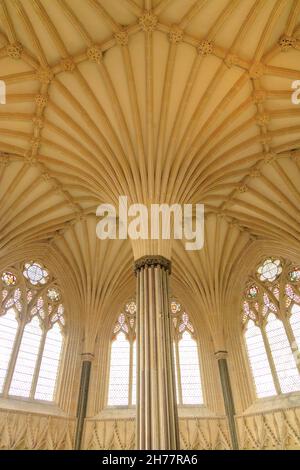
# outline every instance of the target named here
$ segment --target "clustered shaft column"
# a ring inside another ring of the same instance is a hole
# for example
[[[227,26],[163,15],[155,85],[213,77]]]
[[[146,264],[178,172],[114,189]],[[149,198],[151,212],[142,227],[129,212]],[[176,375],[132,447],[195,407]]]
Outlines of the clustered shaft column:
[[[135,272],[137,276],[137,428],[136,432],[137,442],[137,448],[146,450],[157,449],[175,450],[179,448],[179,438],[174,367],[173,361],[171,329],[169,303],[168,280],[172,263],[162,256],[145,256],[135,262]]]
[[[238,441],[235,420],[235,410],[229,374],[227,360],[228,351],[218,351],[215,355],[218,362],[219,371],[222,389],[225,409],[228,421],[229,430],[233,449],[236,450],[238,449]]]

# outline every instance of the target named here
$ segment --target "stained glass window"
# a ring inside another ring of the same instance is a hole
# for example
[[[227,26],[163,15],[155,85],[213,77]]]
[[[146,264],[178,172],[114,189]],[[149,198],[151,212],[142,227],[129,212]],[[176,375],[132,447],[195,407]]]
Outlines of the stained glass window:
[[[55,395],[63,342],[65,319],[61,293],[53,276],[40,262],[29,261],[22,265],[13,266],[1,274],[2,288],[0,318],[0,393],[5,397],[9,396],[51,401],[55,400]]]
[[[33,285],[39,285],[39,284],[43,285],[47,283],[48,278],[49,274],[47,270],[43,268],[43,266],[39,263],[35,262],[31,262],[29,263],[25,263],[23,274],[25,278],[29,280],[29,282]]]
[[[17,280],[16,276],[9,272],[3,272],[2,275],[2,279],[3,283],[7,286],[11,286],[16,284]]]
[[[242,301],[242,320],[246,345],[251,369],[256,389],[256,393],[259,398],[285,393],[300,391],[300,360],[299,351],[300,329],[300,273],[299,268],[293,265],[290,261],[277,258],[268,258],[263,260],[248,281]]]
[[[60,300],[60,295],[59,291],[55,288],[51,287],[53,288],[48,289],[47,294],[48,297],[51,301],[56,302]]]
[[[289,272],[290,281],[291,280],[293,282],[299,282],[300,280],[300,268],[296,268]]]
[[[259,266],[257,271],[259,275],[259,279],[264,282],[267,281],[272,282],[280,275],[282,271],[281,262],[279,259],[273,259],[269,258],[271,259],[267,259]]]

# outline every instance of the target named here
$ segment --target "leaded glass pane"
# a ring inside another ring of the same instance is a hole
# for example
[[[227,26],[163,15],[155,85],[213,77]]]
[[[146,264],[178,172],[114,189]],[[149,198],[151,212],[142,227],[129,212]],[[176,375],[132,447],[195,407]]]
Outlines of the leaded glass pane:
[[[129,373],[130,351],[130,345],[124,333],[120,332],[112,343],[111,350],[110,375],[109,381],[108,402],[109,406],[123,405],[124,406],[128,405],[129,397]]]
[[[36,364],[38,356],[40,343],[42,335],[42,332],[40,327],[38,318],[36,316],[30,323],[26,325],[23,335],[17,359],[9,392],[10,395],[29,398]]]
[[[271,370],[266,352],[262,335],[260,328],[254,324],[252,320],[248,321],[245,337],[249,360],[256,388],[257,397],[261,398],[276,395],[276,391]]]
[[[35,395],[36,399],[51,401],[54,400],[55,391],[61,356],[62,344],[62,336],[59,325],[57,323],[48,331],[45,343],[42,359],[38,380]]]
[[[202,389],[201,384],[199,364],[198,350],[196,342],[187,331],[183,333],[182,338],[179,342],[179,356],[181,380],[182,398],[184,404],[199,404],[203,403]]]
[[[257,271],[259,276],[260,280],[264,282],[267,281],[272,282],[281,274],[282,270],[282,268],[281,263],[279,259],[266,259],[261,266],[260,265]]]
[[[178,367],[177,363],[176,346],[175,341],[173,344],[173,348],[174,364],[175,376],[176,392],[176,396],[177,404],[180,404],[179,395],[179,385],[178,380],[177,367]]]
[[[300,390],[300,379],[293,354],[282,322],[273,314],[268,315],[268,323],[266,327],[266,331],[272,353],[273,358],[281,389],[283,393],[287,393]]]
[[[0,317],[0,393],[2,393],[5,380],[11,356],[13,349],[18,328],[18,323],[16,319],[15,313],[13,309],[9,309],[6,314]]]
[[[290,324],[296,341],[296,345],[293,345],[295,351],[298,346],[298,350],[300,350],[300,306],[296,304],[294,304],[291,310],[292,316],[291,314],[290,320]]]
[[[136,385],[137,387],[136,378],[136,372],[137,374],[136,367],[136,341],[134,341],[133,344],[133,353],[132,372],[132,405],[136,405]]]

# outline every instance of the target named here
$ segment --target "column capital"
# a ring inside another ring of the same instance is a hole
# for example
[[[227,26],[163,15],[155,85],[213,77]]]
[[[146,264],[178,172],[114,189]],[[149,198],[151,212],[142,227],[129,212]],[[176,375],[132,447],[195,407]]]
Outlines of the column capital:
[[[147,267],[159,266],[167,271],[171,274],[171,261],[164,257],[160,255],[150,255],[148,256],[144,256],[135,261],[134,265],[134,269],[135,275],[141,269]]]
[[[94,358],[94,354],[90,353],[81,353],[81,359],[83,362],[86,361],[92,362]]]
[[[223,359],[227,359],[228,355],[228,351],[224,350],[220,350],[214,353],[217,360]]]

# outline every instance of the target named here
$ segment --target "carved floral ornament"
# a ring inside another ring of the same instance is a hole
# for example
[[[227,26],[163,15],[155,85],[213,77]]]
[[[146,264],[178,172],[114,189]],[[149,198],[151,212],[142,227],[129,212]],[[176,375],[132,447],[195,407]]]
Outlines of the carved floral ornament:
[[[100,64],[102,60],[103,56],[103,53],[101,47],[98,45],[93,45],[87,49],[86,53],[89,60],[98,64]]]
[[[48,94],[37,94],[35,97],[35,101],[38,107],[43,108],[48,104],[49,97]]]
[[[273,313],[280,318],[291,315],[291,310],[294,304],[300,305],[300,267],[288,261],[277,258],[270,257],[264,259],[257,267],[254,274],[249,277],[244,292],[242,303],[242,321],[243,325],[247,324],[248,320],[253,320],[256,325],[261,326],[266,324],[269,313]]]
[[[168,35],[169,39],[172,44],[177,44],[181,42],[182,42],[184,34],[183,30],[180,29],[177,25],[173,25],[170,30]]]
[[[158,22],[158,18],[155,14],[150,11],[145,11],[141,17],[140,15],[139,22],[139,23],[143,31],[148,32],[152,32],[156,29]]]
[[[19,60],[21,58],[23,51],[23,47],[21,43],[17,42],[16,43],[12,43],[7,45],[6,48],[7,56],[15,60]]]
[[[279,39],[278,44],[282,52],[286,52],[292,48],[295,47],[297,41],[295,37],[290,36],[286,35],[284,35]]]
[[[214,47],[212,42],[207,40],[203,40],[201,41],[200,41],[197,47],[197,51],[199,55],[203,56],[207,56],[213,53]]]

